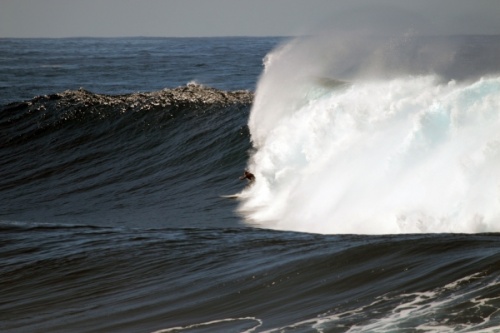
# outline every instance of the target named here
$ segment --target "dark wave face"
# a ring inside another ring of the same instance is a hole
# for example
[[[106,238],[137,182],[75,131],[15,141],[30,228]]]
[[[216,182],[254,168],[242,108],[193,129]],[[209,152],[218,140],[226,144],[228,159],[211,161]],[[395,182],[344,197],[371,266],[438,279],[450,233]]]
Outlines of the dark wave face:
[[[245,125],[253,95],[246,91],[227,92],[197,85],[189,85],[174,89],[148,93],[113,96],[95,94],[82,90],[37,97],[30,101],[10,104],[0,109],[1,153],[0,188],[3,199],[0,204],[3,219],[43,222],[63,222],[105,225],[122,224],[136,226],[193,226],[202,225],[214,216],[231,219],[234,215],[230,206],[235,203],[221,199],[220,195],[236,192],[243,185],[236,181],[244,165],[249,147],[248,132]]]

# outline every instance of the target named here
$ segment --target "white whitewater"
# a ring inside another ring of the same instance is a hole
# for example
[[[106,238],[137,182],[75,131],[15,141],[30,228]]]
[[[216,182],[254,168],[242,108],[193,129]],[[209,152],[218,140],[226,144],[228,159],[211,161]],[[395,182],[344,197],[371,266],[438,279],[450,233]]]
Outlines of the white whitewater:
[[[335,57],[317,41],[291,41],[275,51],[266,58],[266,68],[259,82],[249,124],[254,151],[249,162],[249,168],[257,176],[255,184],[244,191],[239,210],[250,224],[266,228],[321,233],[379,234],[452,232],[459,233],[500,232],[500,77],[492,76],[460,81],[447,80],[429,73],[420,74],[399,72],[384,76],[388,63],[381,64],[379,49],[370,51],[373,56],[367,57],[341,50],[341,56]],[[349,80],[349,84],[340,84],[329,77]],[[358,63],[354,75],[352,62],[355,57]]]

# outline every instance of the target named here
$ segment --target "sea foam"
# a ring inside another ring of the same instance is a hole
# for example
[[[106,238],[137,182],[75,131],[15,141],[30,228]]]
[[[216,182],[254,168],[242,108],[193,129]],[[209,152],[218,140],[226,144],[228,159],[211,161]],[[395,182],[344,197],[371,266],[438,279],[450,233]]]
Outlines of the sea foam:
[[[460,81],[446,80],[437,75],[400,72],[385,76],[365,74],[373,72],[373,59],[362,58],[363,74],[345,75],[345,59],[333,60],[323,47],[312,53],[310,41],[301,44],[294,41],[279,48],[266,58],[266,68],[259,82],[249,124],[254,150],[249,161],[249,169],[257,176],[255,184],[243,191],[239,211],[250,224],[268,228],[323,233],[379,234],[453,232],[461,233],[500,232],[500,77],[493,76]],[[343,83],[329,78],[332,74],[348,82]]]

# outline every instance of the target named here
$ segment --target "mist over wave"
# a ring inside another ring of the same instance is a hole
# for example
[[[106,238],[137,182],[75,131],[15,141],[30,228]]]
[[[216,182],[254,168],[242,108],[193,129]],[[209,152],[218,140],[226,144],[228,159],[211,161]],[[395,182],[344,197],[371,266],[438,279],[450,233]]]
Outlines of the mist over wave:
[[[259,82],[249,122],[254,151],[249,162],[249,169],[255,173],[257,182],[242,193],[243,199],[239,209],[249,223],[268,228],[324,233],[385,234],[402,233],[463,232],[467,233],[500,231],[500,183],[500,78],[497,61],[492,58],[497,42],[486,53],[490,40],[420,38],[354,39],[345,45],[345,39],[330,40],[323,37],[292,41],[271,52],[266,59],[266,68]]]

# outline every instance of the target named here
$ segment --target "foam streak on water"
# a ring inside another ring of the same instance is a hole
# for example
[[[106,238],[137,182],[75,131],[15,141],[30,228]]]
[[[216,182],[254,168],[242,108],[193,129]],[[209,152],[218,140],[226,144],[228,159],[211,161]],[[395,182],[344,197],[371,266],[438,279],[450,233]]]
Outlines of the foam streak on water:
[[[322,67],[316,65],[309,75],[284,73],[282,63],[290,59],[283,56],[284,48],[274,54],[281,63],[274,72],[272,62],[261,79],[249,124],[255,151],[248,165],[258,178],[256,184],[246,191],[240,210],[250,223],[269,228],[325,233],[345,233],[368,234],[436,232],[500,232],[500,77],[493,76],[461,81],[445,80],[435,75],[400,75],[381,79],[374,78],[359,80],[343,85],[326,83],[317,76]]]

